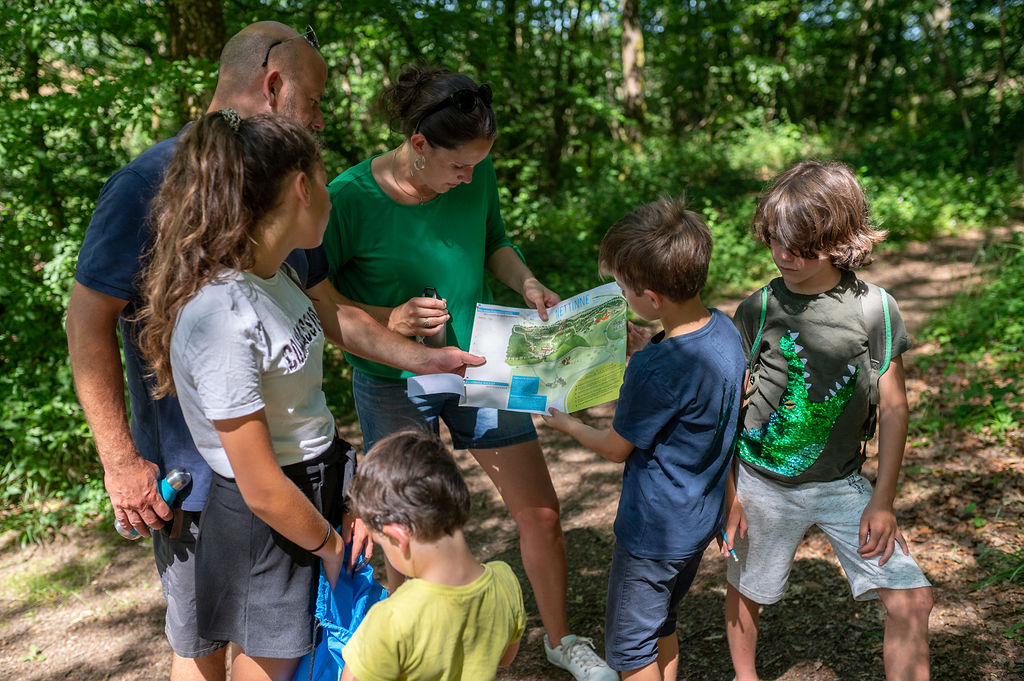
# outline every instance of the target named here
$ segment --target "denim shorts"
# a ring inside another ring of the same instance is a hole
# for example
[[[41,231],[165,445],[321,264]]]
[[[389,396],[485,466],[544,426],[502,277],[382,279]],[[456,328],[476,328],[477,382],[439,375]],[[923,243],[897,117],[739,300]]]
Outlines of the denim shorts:
[[[700,564],[703,550],[683,559],[647,559],[634,556],[617,542],[614,548],[609,580],[605,624],[605,658],[613,670],[628,671],[639,669],[654,661],[658,655],[657,639],[675,634],[679,603],[691,586]]]
[[[876,588],[907,589],[930,586],[929,582],[913,558],[904,554],[898,544],[884,566],[878,566],[879,556],[866,559],[857,554],[861,516],[872,496],[872,484],[857,472],[831,482],[811,482],[793,486],[785,486],[757,474],[740,464],[737,479],[737,497],[743,507],[748,525],[747,537],[734,539],[734,548],[739,561],[728,561],[727,581],[742,594],[758,604],[766,605],[779,601],[784,594],[796,552],[807,530],[816,524],[826,535],[843,568],[855,601],[877,598]]]
[[[352,382],[356,408],[363,436],[363,450],[368,452],[375,442],[394,432],[407,429],[419,429],[439,435],[439,421],[443,420],[451,433],[454,449],[497,449],[537,439],[537,433],[529,414],[495,409],[459,406],[459,396],[454,394],[437,394],[419,397],[408,397],[405,383],[385,382],[354,369]]]

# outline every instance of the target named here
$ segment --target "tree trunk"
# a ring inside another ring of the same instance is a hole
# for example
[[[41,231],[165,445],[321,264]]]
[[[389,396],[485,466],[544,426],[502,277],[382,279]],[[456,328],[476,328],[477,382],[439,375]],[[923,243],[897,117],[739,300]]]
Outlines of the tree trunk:
[[[971,119],[964,100],[959,82],[946,46],[951,12],[950,0],[937,0],[935,7],[925,15],[918,17],[926,34],[932,43],[946,79],[947,86],[953,94],[958,106],[961,119],[967,137],[969,153],[974,157],[975,151],[975,143]]]
[[[571,49],[575,43],[583,13],[582,10],[575,12],[573,19],[561,34],[562,48],[558,51],[554,66],[555,73],[562,75],[555,87],[551,111],[552,129],[545,155],[545,161],[551,186],[557,189],[561,184],[562,159],[568,141],[570,128],[568,116],[572,100],[571,89],[577,80],[577,69]],[[568,17],[571,13],[571,6],[566,9],[564,16]],[[562,71],[563,63],[566,64],[564,75]]]
[[[642,29],[639,18],[639,0],[622,0],[620,5],[623,31],[621,45],[624,99],[624,115],[636,122],[636,126],[627,128],[627,137],[631,143],[638,141],[645,129],[645,104],[643,70],[645,55]]]
[[[873,8],[874,0],[865,0],[861,7],[861,18],[859,23],[855,41],[858,47],[867,45],[862,54],[856,50],[851,50],[848,62],[848,74],[840,104],[837,108],[834,120],[835,125],[841,128],[852,101],[858,93],[857,87],[863,88],[867,79],[867,73],[870,68],[875,44],[871,38],[869,32],[877,35],[878,25],[877,20],[872,28],[869,22],[869,16]]]
[[[167,9],[170,51],[170,58],[175,61],[185,61],[192,57],[216,62],[224,45],[226,38],[221,0],[167,0]],[[178,119],[181,124],[194,118],[205,110],[212,96],[212,91],[203,92],[198,94],[182,90],[178,95]]]

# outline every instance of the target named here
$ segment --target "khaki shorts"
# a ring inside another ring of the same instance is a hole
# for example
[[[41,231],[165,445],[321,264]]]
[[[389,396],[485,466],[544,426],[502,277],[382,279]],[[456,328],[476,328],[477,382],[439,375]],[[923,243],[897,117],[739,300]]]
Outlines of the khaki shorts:
[[[857,472],[832,482],[813,482],[791,487],[778,484],[739,465],[736,494],[745,512],[749,528],[745,538],[737,538],[733,544],[739,561],[728,561],[727,580],[743,595],[759,604],[770,604],[782,599],[796,552],[807,530],[815,524],[825,533],[845,572],[852,594],[857,601],[877,598],[876,588],[907,589],[930,586],[918,564],[898,546],[884,566],[878,566],[879,556],[866,559],[857,554],[861,516],[872,495],[871,483]]]

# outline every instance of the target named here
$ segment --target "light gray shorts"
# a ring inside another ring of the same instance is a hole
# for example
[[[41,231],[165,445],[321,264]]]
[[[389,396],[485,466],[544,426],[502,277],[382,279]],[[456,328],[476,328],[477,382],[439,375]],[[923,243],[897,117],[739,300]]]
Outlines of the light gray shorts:
[[[879,556],[866,559],[857,554],[861,516],[872,495],[871,483],[858,473],[830,482],[813,482],[791,487],[781,485],[752,472],[742,465],[738,467],[737,494],[745,513],[749,528],[746,537],[735,539],[734,546],[739,561],[728,561],[727,580],[740,593],[759,604],[771,604],[782,598],[798,546],[807,530],[815,524],[825,533],[844,570],[855,600],[869,600],[878,597],[875,588],[906,589],[931,586],[917,563],[898,546],[883,567],[878,565]]]

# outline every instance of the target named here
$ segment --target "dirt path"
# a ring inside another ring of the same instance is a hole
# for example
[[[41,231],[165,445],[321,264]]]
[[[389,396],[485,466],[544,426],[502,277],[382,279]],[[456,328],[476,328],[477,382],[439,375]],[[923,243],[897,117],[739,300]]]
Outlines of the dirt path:
[[[905,465],[905,476],[897,506],[905,536],[935,587],[936,606],[931,619],[933,678],[941,681],[1023,679],[1022,630],[1009,638],[1004,634],[1024,618],[1024,590],[1000,585],[974,589],[981,563],[987,567],[998,553],[1024,548],[1020,522],[1024,503],[1023,440],[1019,429],[1003,442],[979,433],[948,432],[912,440]],[[67,537],[45,546],[0,548],[0,679],[98,681],[167,678],[170,652],[162,633],[163,604],[148,542],[123,543],[105,522],[90,528],[70,530]],[[790,589],[782,602],[764,611],[760,665],[763,678],[799,681],[881,679],[882,612],[878,603],[853,603],[834,555],[821,535],[813,532],[798,553]],[[604,596],[613,538],[611,531],[620,485],[621,467],[603,461],[564,436],[541,426],[541,436],[562,506],[569,558],[569,611],[572,631],[592,637],[602,650]],[[982,239],[978,235],[919,244],[879,258],[864,276],[887,288],[897,299],[911,334],[976,275],[971,261]],[[473,519],[467,534],[480,558],[505,560],[518,572],[527,594],[528,630],[515,666],[497,677],[507,681],[569,680],[569,676],[547,665],[541,647],[542,631],[519,557],[515,528],[486,478],[464,452],[458,458],[474,495]],[[721,681],[733,678],[721,622],[725,589],[722,559],[710,549],[680,615],[681,678]],[[929,399],[940,399],[941,378],[921,371],[914,359],[935,350],[921,345],[908,354],[908,387],[912,409]],[[613,410],[604,407],[590,410],[586,418],[607,425]]]

